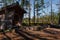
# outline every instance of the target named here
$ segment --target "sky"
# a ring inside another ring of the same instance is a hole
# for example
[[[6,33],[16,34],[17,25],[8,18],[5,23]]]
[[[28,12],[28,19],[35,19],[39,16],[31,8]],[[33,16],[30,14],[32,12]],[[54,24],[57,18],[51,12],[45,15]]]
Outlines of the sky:
[[[51,11],[51,0],[44,0],[44,2],[46,6],[47,7],[42,10],[46,12],[45,13],[41,11],[38,12],[43,13],[39,16],[48,15],[49,15],[49,11],[50,13]],[[59,11],[58,10],[58,6],[55,5],[58,4],[59,0],[52,0],[52,7],[53,9],[52,10],[55,12]],[[33,6],[34,0],[30,0],[31,6],[31,19],[33,16],[34,9],[33,11],[34,5]],[[19,2],[21,1],[19,0],[14,0]],[[2,6],[0,2],[0,4],[0,9]],[[47,4],[48,1],[50,3]],[[1,3],[1,0],[0,1]],[[47,6],[48,5],[48,8]],[[27,15],[27,17],[28,17],[28,16]]]
[[[45,12],[44,14],[41,10],[40,13],[43,13],[39,16],[49,15],[49,12],[51,12],[51,0],[44,0],[45,5],[47,6],[47,5],[49,6],[43,9]],[[58,6],[55,5],[58,4],[59,0],[52,0],[52,9],[56,14],[58,10]],[[32,11],[31,16],[33,16],[33,6],[34,8],[33,4],[34,0],[31,0],[32,7]],[[49,2],[48,4],[46,3]]]

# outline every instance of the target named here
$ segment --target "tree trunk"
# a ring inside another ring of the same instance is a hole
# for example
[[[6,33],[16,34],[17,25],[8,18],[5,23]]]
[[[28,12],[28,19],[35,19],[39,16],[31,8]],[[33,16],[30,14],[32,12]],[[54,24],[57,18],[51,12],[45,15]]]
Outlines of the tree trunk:
[[[38,22],[38,6],[37,8],[37,24]]]
[[[29,27],[31,25],[30,22],[30,15],[31,17],[30,12],[30,5],[29,6]],[[30,0],[29,0],[29,4],[30,2]]]
[[[35,25],[35,0],[34,1],[34,20],[33,21]]]
[[[59,21],[58,21],[60,25],[60,12],[59,14]]]
[[[53,19],[52,10],[52,0],[51,1],[51,25],[53,23]]]

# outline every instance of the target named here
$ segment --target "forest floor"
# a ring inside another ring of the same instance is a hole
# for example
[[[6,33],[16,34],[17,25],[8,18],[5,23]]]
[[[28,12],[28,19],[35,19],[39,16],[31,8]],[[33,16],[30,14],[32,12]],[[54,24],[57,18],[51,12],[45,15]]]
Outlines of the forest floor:
[[[8,32],[4,34],[5,33],[0,33],[0,40],[60,40],[60,29],[51,28],[47,28],[45,29],[44,29],[40,31],[27,30],[20,30],[17,32],[16,32],[13,30],[12,32]]]

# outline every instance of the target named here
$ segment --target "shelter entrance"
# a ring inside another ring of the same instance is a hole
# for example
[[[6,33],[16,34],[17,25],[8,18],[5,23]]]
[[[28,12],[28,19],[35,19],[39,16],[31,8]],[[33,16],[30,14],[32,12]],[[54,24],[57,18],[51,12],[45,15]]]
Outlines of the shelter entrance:
[[[0,9],[0,17],[1,15],[0,19],[1,23],[0,24],[0,29],[6,29],[4,28],[8,29],[10,26],[10,28],[14,26],[21,26],[21,25],[23,18],[24,13],[26,13],[26,11],[22,8],[20,6],[18,2],[17,2],[15,3],[14,3],[5,7],[2,7],[1,11]]]

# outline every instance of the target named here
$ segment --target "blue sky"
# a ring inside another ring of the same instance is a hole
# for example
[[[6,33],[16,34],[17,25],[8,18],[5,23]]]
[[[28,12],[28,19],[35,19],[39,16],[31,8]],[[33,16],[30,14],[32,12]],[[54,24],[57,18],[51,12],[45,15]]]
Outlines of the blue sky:
[[[49,5],[49,7],[47,7],[44,9],[42,9],[46,12],[44,13],[41,11],[39,12],[43,14],[41,14],[42,16],[45,15],[49,14],[50,11],[51,13],[51,4],[50,6],[51,2],[50,3],[51,0],[44,0],[45,4],[46,3],[49,1],[48,5],[47,3],[46,6]],[[58,6],[55,5],[58,4],[59,0],[52,0],[52,1],[53,5],[52,3],[53,11],[56,12],[58,11]],[[34,5],[33,4],[34,0],[30,0],[31,4],[31,17],[33,17],[33,14],[34,10],[33,12]],[[21,0],[17,0],[15,1],[19,1]],[[0,6],[1,8],[1,4],[0,2]],[[0,0],[0,1],[1,1],[2,0]]]
[[[49,7],[47,7],[44,9],[42,9],[46,12],[44,14],[41,10],[40,13],[43,13],[39,16],[43,15],[41,16],[45,15],[49,15],[49,12],[51,12],[51,4],[50,6],[51,2],[50,3],[51,0],[44,0],[45,3],[49,2],[49,3],[45,5],[49,5]],[[58,6],[55,5],[58,4],[59,0],[52,0],[52,7],[54,9],[52,9],[56,14],[58,10]],[[32,8],[31,16],[33,16],[33,4],[34,0],[31,0]]]

